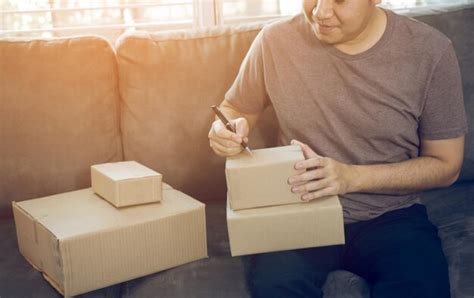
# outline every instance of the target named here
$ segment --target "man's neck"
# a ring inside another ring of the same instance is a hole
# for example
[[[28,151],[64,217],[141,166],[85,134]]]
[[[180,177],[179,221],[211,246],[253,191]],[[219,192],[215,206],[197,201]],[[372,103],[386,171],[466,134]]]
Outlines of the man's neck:
[[[382,37],[386,29],[387,23],[387,16],[385,12],[380,8],[376,8],[376,11],[364,30],[354,39],[350,41],[343,43],[335,45],[338,50],[344,53],[351,55],[356,55],[364,52],[368,50],[374,46]]]

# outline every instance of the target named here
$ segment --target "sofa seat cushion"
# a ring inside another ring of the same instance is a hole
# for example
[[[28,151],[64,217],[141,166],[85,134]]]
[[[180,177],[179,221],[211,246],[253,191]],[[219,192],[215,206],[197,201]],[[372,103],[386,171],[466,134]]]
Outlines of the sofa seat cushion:
[[[423,193],[422,197],[422,201],[426,206],[430,220],[438,227],[438,233],[441,239],[444,252],[448,262],[452,297],[474,297],[474,190],[474,183],[456,185],[443,189],[435,190]]]
[[[93,163],[122,160],[121,140],[119,132],[119,99],[117,69],[114,51],[107,41],[98,37],[79,37],[64,39],[21,41],[7,40],[0,40],[0,117],[1,121],[0,138],[0,215],[4,216],[11,211],[10,202],[44,196],[90,186],[90,167]]]

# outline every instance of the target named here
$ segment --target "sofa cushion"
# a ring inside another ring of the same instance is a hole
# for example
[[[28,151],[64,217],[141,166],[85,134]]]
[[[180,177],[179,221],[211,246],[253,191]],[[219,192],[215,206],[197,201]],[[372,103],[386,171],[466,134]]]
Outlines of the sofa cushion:
[[[180,31],[150,34],[143,31],[124,36],[116,43],[120,80],[120,90],[123,103],[121,107],[121,118],[124,153],[125,160],[135,160],[163,174],[163,179],[174,187],[201,199],[225,197],[224,159],[215,155],[209,147],[207,135],[214,117],[210,106],[222,102],[225,93],[232,83],[238,71],[241,62],[254,38],[262,25],[249,25],[236,28],[227,27],[197,31]],[[254,135],[249,138],[260,143],[250,142],[252,147],[262,147],[275,139],[276,134],[260,133],[261,129],[257,128]],[[268,130],[267,121],[258,124]],[[272,121],[273,128],[276,123]]]
[[[337,271],[330,272],[327,277],[324,286],[323,285],[324,298],[369,298],[370,296],[371,287],[366,280],[359,276],[355,274],[348,271],[342,270],[335,270]]]
[[[438,227],[438,233],[441,239],[445,256],[448,262],[451,291],[452,297],[464,298],[465,297],[474,297],[474,206],[474,183],[465,183],[456,185],[443,189],[429,191],[422,194],[422,201],[426,206],[430,220]]]
[[[90,164],[122,160],[121,141],[119,131],[118,109],[119,99],[116,61],[113,50],[106,40],[96,37],[81,37],[64,39],[22,41],[4,40],[0,41],[0,117],[1,121],[0,138],[0,215],[11,214],[10,202],[37,197],[83,188],[90,186]]]

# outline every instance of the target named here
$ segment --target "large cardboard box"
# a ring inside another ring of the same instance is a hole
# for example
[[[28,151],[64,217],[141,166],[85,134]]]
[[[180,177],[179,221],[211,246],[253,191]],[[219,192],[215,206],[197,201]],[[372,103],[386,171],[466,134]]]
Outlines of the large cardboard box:
[[[91,166],[91,172],[92,188],[95,192],[115,206],[121,207],[149,203],[161,201],[162,195],[162,175],[134,161],[119,162],[100,164]]]
[[[301,194],[296,194],[291,192],[291,188],[287,181],[289,177],[302,172],[294,169],[294,165],[297,161],[304,160],[304,156],[300,147],[295,145],[261,149],[252,151],[252,155],[244,153],[231,157],[227,158],[225,171],[229,198],[230,200],[230,207],[234,210],[294,203],[301,203]]]
[[[344,226],[342,208],[337,196],[332,196],[305,203],[258,208],[235,211],[231,209],[228,203],[227,208],[227,221],[231,252],[232,256],[244,255],[303,248],[315,247],[344,244]]]
[[[128,207],[117,209],[93,193],[92,188],[21,202],[12,202],[20,252],[34,267],[43,272],[44,277],[60,292],[66,296],[75,295],[143,276],[203,258],[207,256],[205,213],[205,205],[183,193],[168,187],[163,191],[163,201],[159,203]]]

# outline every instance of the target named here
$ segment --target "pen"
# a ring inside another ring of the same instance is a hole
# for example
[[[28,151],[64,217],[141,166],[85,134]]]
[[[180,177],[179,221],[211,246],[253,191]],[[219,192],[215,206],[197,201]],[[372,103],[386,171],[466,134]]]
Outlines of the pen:
[[[234,133],[236,133],[236,131],[233,126],[230,122],[224,115],[216,105],[212,105],[211,107],[212,109],[216,115],[218,117],[228,130]],[[253,154],[252,153],[246,142],[242,139],[241,146],[251,154]]]

